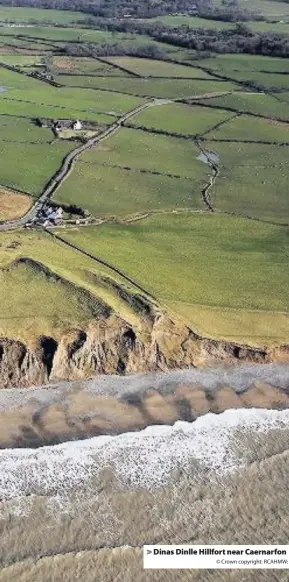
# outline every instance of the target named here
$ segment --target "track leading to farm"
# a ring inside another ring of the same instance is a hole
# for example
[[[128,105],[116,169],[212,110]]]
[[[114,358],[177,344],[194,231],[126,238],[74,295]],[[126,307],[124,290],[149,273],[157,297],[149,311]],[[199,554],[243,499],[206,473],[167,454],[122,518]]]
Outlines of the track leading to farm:
[[[22,227],[30,221],[35,219],[39,210],[48,199],[51,198],[56,190],[69,174],[73,166],[75,159],[81,154],[95,145],[111,136],[119,130],[125,122],[142,111],[154,105],[154,101],[150,101],[139,106],[121,116],[117,121],[107,128],[100,134],[81,145],[68,154],[64,159],[62,165],[48,183],[40,197],[25,216],[18,220],[11,221],[0,224],[0,231],[7,231]]]

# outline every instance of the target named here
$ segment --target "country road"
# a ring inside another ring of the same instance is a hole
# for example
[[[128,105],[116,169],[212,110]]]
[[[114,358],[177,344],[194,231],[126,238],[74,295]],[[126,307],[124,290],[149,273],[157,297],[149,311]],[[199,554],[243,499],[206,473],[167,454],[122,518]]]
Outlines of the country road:
[[[124,114],[115,122],[98,135],[79,146],[68,154],[63,161],[61,166],[50,180],[44,189],[41,195],[25,216],[19,219],[4,222],[0,223],[0,232],[12,230],[23,227],[29,222],[34,221],[37,217],[39,210],[44,204],[54,193],[69,174],[73,166],[75,159],[81,154],[95,145],[111,136],[119,130],[125,122],[147,108],[164,105],[170,103],[175,103],[182,102],[186,99],[192,99],[197,100],[203,98],[207,98],[227,94],[241,93],[242,92],[229,91],[225,92],[218,92],[199,95],[188,96],[184,98],[174,98],[170,99],[158,98],[154,98]]]
[[[7,221],[0,224],[0,231],[8,231],[23,227],[29,222],[35,220],[40,209],[47,200],[52,196],[55,191],[68,175],[72,169],[73,163],[78,156],[95,145],[111,136],[121,128],[122,124],[140,112],[155,104],[154,99],[141,105],[126,113],[117,120],[117,121],[107,128],[100,134],[81,145],[69,153],[65,158],[61,166],[45,187],[44,191],[34,205],[30,209],[25,216],[17,220]]]

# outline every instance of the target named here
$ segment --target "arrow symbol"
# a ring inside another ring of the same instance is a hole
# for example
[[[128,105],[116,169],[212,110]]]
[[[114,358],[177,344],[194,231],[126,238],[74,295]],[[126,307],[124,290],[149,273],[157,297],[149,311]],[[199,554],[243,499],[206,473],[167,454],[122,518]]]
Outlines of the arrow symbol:
[[[153,552],[151,550],[147,549],[147,554],[151,554]]]

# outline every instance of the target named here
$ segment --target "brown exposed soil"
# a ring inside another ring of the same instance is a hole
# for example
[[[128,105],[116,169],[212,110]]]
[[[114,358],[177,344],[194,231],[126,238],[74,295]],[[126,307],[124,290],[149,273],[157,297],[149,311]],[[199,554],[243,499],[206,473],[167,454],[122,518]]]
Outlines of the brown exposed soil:
[[[27,195],[18,193],[12,190],[0,187],[0,221],[11,220],[19,218],[23,216],[28,211],[31,206],[32,202],[31,198]]]
[[[222,363],[227,364],[236,364],[244,362],[263,363],[289,361],[289,345],[272,348],[255,348],[201,337],[186,326],[175,321],[167,315],[151,313],[150,317],[143,317],[135,328],[119,316],[104,311],[85,329],[75,329],[64,335],[57,341],[52,337],[38,338],[36,345],[32,347],[14,339],[0,338],[0,387],[28,387],[32,385],[40,385],[48,381],[85,379],[100,374],[111,374],[124,375],[141,372],[166,371],[191,367],[207,367]]]
[[[57,68],[65,70],[75,70],[76,66],[75,61],[74,59],[70,59],[67,57],[59,57],[54,60],[54,64]]]

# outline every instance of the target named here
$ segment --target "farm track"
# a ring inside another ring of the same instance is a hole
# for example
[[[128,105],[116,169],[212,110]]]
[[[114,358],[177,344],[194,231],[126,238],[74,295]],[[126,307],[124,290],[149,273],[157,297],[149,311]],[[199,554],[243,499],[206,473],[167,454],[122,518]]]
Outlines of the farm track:
[[[67,155],[64,159],[60,168],[47,184],[41,196],[27,214],[19,220],[10,221],[0,224],[0,231],[4,231],[11,230],[25,226],[26,223],[36,218],[39,210],[43,205],[47,199],[51,198],[57,189],[70,173],[76,158],[85,151],[111,136],[127,123],[129,119],[151,106],[155,106],[167,103],[187,103],[188,100],[192,100],[202,106],[231,111],[235,115],[216,125],[215,129],[244,113],[250,114],[250,112],[241,112],[227,107],[215,106],[211,104],[207,105],[202,103],[198,103],[198,100],[228,95],[242,92],[238,91],[228,91],[216,92],[170,99],[154,98],[150,96],[145,96],[150,101],[128,112],[117,119],[104,131],[84,144],[78,147]],[[209,192],[214,185],[219,173],[218,167],[211,164],[210,165],[214,172],[209,181],[203,189],[202,194],[203,200],[206,206],[211,212],[215,211],[211,203]],[[233,82],[244,87],[243,82],[239,82],[226,76],[221,75],[201,66],[191,65],[187,62],[187,67],[193,67],[205,72],[217,80],[224,80]],[[147,78],[142,75],[140,75],[100,57],[93,57],[103,64],[108,64],[133,76],[139,78]],[[151,131],[152,133],[162,133],[173,136],[203,141],[203,136],[214,128],[211,128],[201,135],[189,135],[175,134],[168,132],[162,132],[162,130]],[[0,62],[0,66],[31,78],[31,75],[12,66]],[[40,105],[40,103],[16,99],[15,101]],[[148,128],[133,126],[134,129],[139,129],[149,131]],[[260,117],[264,119],[271,119],[264,116],[255,114],[251,114],[256,117]],[[205,153],[202,149],[199,142],[197,142],[198,147]],[[66,85],[58,85],[56,82],[55,86],[61,87]],[[59,109],[67,109],[63,106],[59,106]],[[245,94],[250,94],[250,91],[244,91]],[[47,82],[44,78],[39,80]],[[41,42],[42,38],[36,41]],[[128,122],[127,127],[131,126]],[[121,93],[121,91],[114,91]]]
[[[147,103],[140,105],[122,116],[114,123],[107,128],[100,134],[81,145],[68,154],[64,159],[61,167],[51,179],[46,186],[43,192],[35,204],[23,218],[13,221],[8,221],[0,225],[0,231],[5,231],[12,230],[23,227],[27,222],[35,220],[40,209],[48,199],[50,199],[56,190],[70,173],[72,169],[75,159],[81,154],[95,145],[113,135],[121,128],[123,122],[151,106],[152,106],[152,102],[147,102]]]

